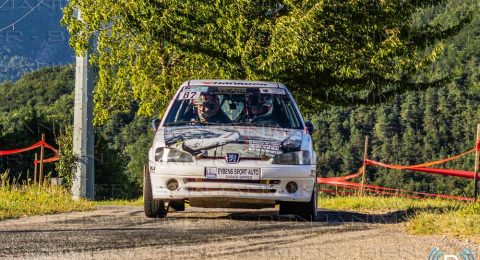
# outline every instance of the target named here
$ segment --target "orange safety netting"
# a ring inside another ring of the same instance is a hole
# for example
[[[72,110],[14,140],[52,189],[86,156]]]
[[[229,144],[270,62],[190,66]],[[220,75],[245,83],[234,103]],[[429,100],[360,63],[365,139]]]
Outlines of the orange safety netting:
[[[41,140],[28,147],[24,148],[7,150],[0,151],[0,156],[10,155],[15,154],[17,154],[33,150],[42,146],[50,150],[55,154],[53,157],[46,159],[43,160],[43,163],[56,162],[59,158],[59,153],[57,149],[47,143],[43,140]],[[41,161],[37,160],[33,162],[36,164],[40,162]]]
[[[475,149],[472,149],[468,151],[455,156],[450,157],[443,159],[425,163],[415,165],[405,166],[399,165],[387,164],[379,162],[372,160],[366,159],[365,162],[368,165],[375,165],[391,169],[406,170],[415,168],[428,167],[445,163],[450,161],[455,160],[471,153],[475,151]]]
[[[363,170],[366,165],[370,165],[399,170],[408,170],[450,176],[473,179],[474,177],[474,172],[458,170],[431,168],[425,168],[432,166],[442,164],[462,157],[476,151],[480,151],[480,141],[476,143],[475,148],[458,155],[439,160],[420,164],[407,166],[388,164],[366,159],[363,165],[358,172],[349,175],[337,177],[317,178],[317,182],[320,184],[325,184],[344,188],[352,190],[362,190],[368,192],[385,195],[400,196],[405,197],[416,198],[435,197],[453,199],[468,201],[473,200],[473,198],[458,196],[439,194],[416,192],[399,189],[382,187],[378,186],[347,181],[364,174]],[[341,192],[326,189],[319,189],[324,192],[332,194],[355,194],[352,192],[339,191]],[[480,179],[480,174],[478,176]]]

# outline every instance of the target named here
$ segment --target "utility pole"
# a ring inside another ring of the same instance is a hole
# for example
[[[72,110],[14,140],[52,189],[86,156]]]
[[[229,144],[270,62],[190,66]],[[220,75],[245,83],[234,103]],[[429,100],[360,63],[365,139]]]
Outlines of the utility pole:
[[[93,91],[94,85],[93,78],[93,72],[89,65],[89,49],[81,56],[76,56],[75,92],[74,111],[73,146],[73,154],[78,159],[72,186],[72,194],[75,199],[84,198],[94,200],[94,142],[93,119]],[[77,19],[82,20],[80,10],[77,9]],[[93,40],[89,40],[89,47],[92,47]]]
[[[479,151],[478,147],[480,138],[480,124],[477,124],[477,129],[475,147],[475,156],[474,175],[474,201],[477,201],[478,195],[478,182],[479,164]]]
[[[364,156],[364,158],[362,168],[362,174],[360,190],[360,196],[364,196],[364,187],[366,179],[366,161],[368,157],[368,136],[365,136]]]

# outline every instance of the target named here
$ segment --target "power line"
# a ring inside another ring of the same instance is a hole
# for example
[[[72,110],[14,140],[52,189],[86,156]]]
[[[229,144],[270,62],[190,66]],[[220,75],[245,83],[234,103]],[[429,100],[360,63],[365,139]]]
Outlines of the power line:
[[[17,20],[9,25],[0,29],[0,33],[1,32],[11,27],[15,27],[14,26],[25,18],[37,8],[41,4],[46,0],[40,0],[34,7]],[[6,1],[2,6],[6,4]],[[7,1],[8,3],[8,0]]]

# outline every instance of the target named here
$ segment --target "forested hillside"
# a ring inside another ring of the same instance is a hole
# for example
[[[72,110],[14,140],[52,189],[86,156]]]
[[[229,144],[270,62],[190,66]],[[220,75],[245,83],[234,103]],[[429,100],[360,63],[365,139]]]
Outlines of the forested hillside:
[[[60,20],[62,16],[62,9],[68,1],[46,0],[41,2],[38,0],[5,0],[0,2],[0,45],[0,82],[7,80],[15,81],[25,72],[46,66],[66,64],[74,61],[73,56],[73,52],[68,45],[68,31],[60,25]],[[23,18],[22,18],[26,13],[30,13]],[[34,8],[38,3],[38,7]]]
[[[313,117],[318,129],[316,136],[316,145],[319,156],[318,163],[320,176],[342,175],[356,171],[362,165],[365,134],[370,137],[369,157],[382,162],[406,165],[424,162],[442,158],[472,149],[475,143],[476,124],[480,122],[480,48],[480,23],[478,17],[457,36],[445,43],[446,47],[439,63],[425,77],[434,77],[438,71],[448,71],[458,76],[453,82],[440,88],[431,88],[426,91],[411,92],[397,97],[390,101],[380,105],[349,107],[328,107]],[[387,186],[422,191],[461,194],[471,195],[472,183],[457,178],[437,176],[420,173],[402,172],[369,167],[368,174],[370,182]],[[446,167],[473,171],[473,156],[443,165]]]
[[[34,72],[25,74],[18,82],[0,84],[0,150],[3,150],[26,147],[40,140],[42,132],[46,134],[47,142],[61,148],[71,149],[72,138],[71,134],[73,115],[74,66],[68,66],[43,68]],[[105,125],[96,127],[95,142],[96,161],[95,161],[97,192],[99,198],[106,196],[126,197],[138,194],[141,181],[141,174],[151,136],[148,120],[140,117],[134,117],[136,107],[132,106],[131,111],[116,111]],[[0,172],[10,171],[10,177],[23,180],[27,179],[27,170],[31,179],[33,175],[33,161],[35,150],[25,154],[0,157]],[[46,172],[52,176],[67,174],[61,170],[62,165],[46,164]],[[55,142],[63,139],[63,143]]]

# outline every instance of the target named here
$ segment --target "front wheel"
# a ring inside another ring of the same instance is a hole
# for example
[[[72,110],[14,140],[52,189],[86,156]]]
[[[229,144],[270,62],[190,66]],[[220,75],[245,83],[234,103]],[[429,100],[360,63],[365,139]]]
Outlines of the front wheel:
[[[145,215],[149,218],[165,218],[167,214],[167,210],[165,207],[165,203],[163,200],[153,199],[152,191],[152,187],[150,177],[150,175],[146,167],[144,169],[143,196],[144,200],[144,209]]]
[[[280,208],[279,215],[295,215],[307,221],[313,221],[317,218],[317,213],[318,193],[315,185],[312,192],[311,200],[308,202],[280,202]]]

